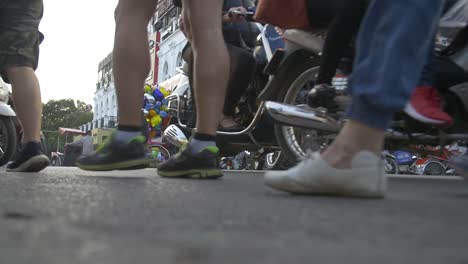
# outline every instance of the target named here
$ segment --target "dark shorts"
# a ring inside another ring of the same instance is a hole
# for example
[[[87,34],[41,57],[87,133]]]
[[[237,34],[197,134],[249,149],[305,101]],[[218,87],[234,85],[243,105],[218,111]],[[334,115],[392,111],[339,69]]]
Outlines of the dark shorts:
[[[39,55],[39,45],[42,41],[44,37],[38,28],[43,14],[43,0],[2,0],[0,3],[0,74],[5,81],[8,81],[5,73],[6,69],[13,66],[22,67],[28,67],[37,68]]]

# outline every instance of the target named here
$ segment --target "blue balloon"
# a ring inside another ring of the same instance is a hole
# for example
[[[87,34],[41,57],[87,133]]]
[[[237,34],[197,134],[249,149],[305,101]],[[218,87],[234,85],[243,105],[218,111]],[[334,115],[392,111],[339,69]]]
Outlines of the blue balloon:
[[[161,99],[161,103],[164,105],[167,105],[168,104],[168,100],[167,99],[163,99],[162,101]]]
[[[162,105],[161,102],[162,101],[157,101],[155,104],[155,109],[160,109],[161,105]]]
[[[155,105],[150,103],[147,103],[145,107],[145,109],[149,111],[151,109],[155,109]]]
[[[153,96],[154,97],[156,101],[160,101],[164,99],[164,94],[158,89],[156,89],[155,91],[154,89]]]
[[[160,115],[162,119],[164,119],[168,117],[168,113],[164,111],[160,111],[159,114]]]

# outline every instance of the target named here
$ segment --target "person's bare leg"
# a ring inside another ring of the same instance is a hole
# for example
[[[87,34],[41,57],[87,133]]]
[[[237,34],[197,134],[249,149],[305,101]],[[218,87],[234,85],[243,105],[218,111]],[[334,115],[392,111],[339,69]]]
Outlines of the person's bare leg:
[[[144,83],[149,71],[150,63],[147,32],[147,24],[154,13],[157,0],[120,0],[115,12],[116,26],[113,55],[113,72],[117,95],[118,109],[118,129],[106,146],[88,155],[78,158],[76,163],[79,168],[86,170],[98,170],[102,171],[127,169],[140,169],[145,168],[149,165],[149,161],[146,157],[144,151],[146,139],[141,133],[142,127],[141,101],[143,97],[143,91]]]
[[[224,102],[225,94],[229,76],[229,56],[224,41],[222,30],[222,18],[221,14],[223,1],[219,0],[184,0],[184,7],[186,16],[189,22],[188,30],[190,30],[192,38],[192,44],[194,55],[194,79],[195,95],[197,111],[197,119],[196,132],[209,135],[215,135],[218,127]]]
[[[37,77],[33,69],[29,67],[12,67],[7,69],[7,74],[12,86],[14,103],[16,108],[15,110],[23,126],[23,137],[22,142],[40,142],[40,136],[42,112],[42,105],[40,87]]]
[[[183,149],[180,155],[175,155],[158,167],[158,174],[163,177],[180,177],[202,179],[214,179],[224,176],[216,163],[220,151],[216,146],[216,135],[221,116],[229,74],[229,59],[222,32],[221,25],[222,0],[184,0],[184,13],[186,29],[192,37],[192,46],[194,57],[194,85],[197,115],[196,130],[187,147]]]
[[[374,128],[357,121],[349,120],[345,125],[333,142],[322,154],[322,158],[332,167],[339,169],[351,168],[351,163],[356,154],[362,151],[369,151],[379,156],[383,148],[385,136],[385,131],[380,129]]]
[[[154,13],[157,1],[151,0],[120,0],[119,5],[116,11],[116,26],[113,55],[113,71],[117,95],[118,109],[118,123],[123,125],[135,127],[141,126],[141,102],[143,95],[143,87],[150,68],[150,58],[148,45],[147,26],[150,19]]]

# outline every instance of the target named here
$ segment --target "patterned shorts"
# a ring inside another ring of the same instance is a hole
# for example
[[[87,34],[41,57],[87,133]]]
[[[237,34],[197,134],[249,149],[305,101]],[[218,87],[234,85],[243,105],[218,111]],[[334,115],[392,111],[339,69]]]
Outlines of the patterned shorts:
[[[39,55],[39,45],[42,41],[44,37],[38,28],[43,14],[43,0],[2,0],[0,3],[0,74],[4,81],[8,82],[7,77],[5,73],[6,69],[13,66],[37,68]]]

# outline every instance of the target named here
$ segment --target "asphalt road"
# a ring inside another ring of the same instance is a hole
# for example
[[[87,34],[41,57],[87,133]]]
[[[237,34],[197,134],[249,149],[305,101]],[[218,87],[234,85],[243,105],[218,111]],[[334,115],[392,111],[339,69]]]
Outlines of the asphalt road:
[[[157,176],[154,169],[121,172],[91,173],[72,168],[49,168],[37,174],[10,173],[0,172],[0,263],[67,263],[244,263],[425,263],[468,263],[468,183],[454,178],[437,179],[409,178],[390,178],[388,198],[382,200],[372,200],[331,197],[296,196],[270,190],[263,185],[262,173],[230,172],[221,180],[209,181],[163,179]]]

